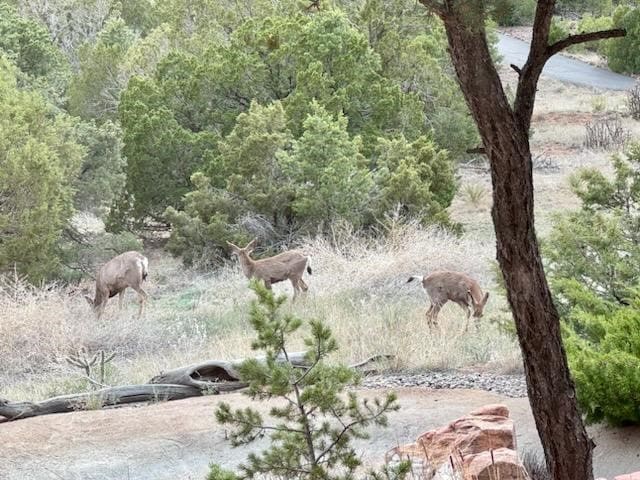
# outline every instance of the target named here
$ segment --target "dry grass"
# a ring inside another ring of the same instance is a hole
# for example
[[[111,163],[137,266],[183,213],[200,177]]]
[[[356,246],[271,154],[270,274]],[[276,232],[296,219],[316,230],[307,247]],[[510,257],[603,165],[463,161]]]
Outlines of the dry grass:
[[[65,356],[84,346],[90,351],[117,352],[107,382],[115,384],[144,382],[160,371],[211,358],[231,359],[249,355],[252,334],[247,318],[249,303],[253,296],[247,287],[248,282],[235,266],[228,266],[214,273],[205,274],[183,269],[175,259],[151,255],[148,291],[152,296],[146,315],[138,321],[135,317],[136,307],[133,293],[127,295],[127,308],[119,313],[115,299],[110,303],[102,321],[96,322],[80,293],[68,294],[63,288],[54,287],[33,289],[18,280],[0,292],[0,356],[3,360],[0,372],[1,397],[30,400],[88,389],[77,370],[66,363]],[[346,361],[356,361],[377,353],[392,353],[398,358],[390,368],[407,370],[424,369],[478,368],[506,372],[520,369],[519,350],[513,338],[503,333],[490,321],[505,305],[499,295],[494,295],[478,328],[465,333],[463,311],[453,304],[443,309],[438,327],[430,331],[425,325],[426,296],[415,284],[405,284],[409,275],[425,273],[440,268],[466,270],[488,289],[494,284],[489,262],[494,253],[489,244],[480,244],[471,237],[456,238],[438,230],[426,230],[413,225],[396,225],[384,241],[362,240],[349,231],[336,231],[332,243],[320,238],[310,241],[302,247],[312,255],[314,273],[308,280],[311,289],[306,298],[285,308],[305,318],[322,318],[332,328],[341,345],[340,358]],[[280,293],[291,294],[290,284],[277,284],[274,289]]]

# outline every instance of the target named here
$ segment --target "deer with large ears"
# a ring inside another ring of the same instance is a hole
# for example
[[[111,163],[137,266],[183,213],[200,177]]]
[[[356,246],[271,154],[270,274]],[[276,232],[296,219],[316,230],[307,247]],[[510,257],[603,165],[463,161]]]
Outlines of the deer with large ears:
[[[463,308],[466,314],[467,321],[466,330],[472,309],[474,318],[478,319],[482,317],[484,308],[489,297],[489,293],[483,293],[477,281],[463,273],[448,271],[436,271],[425,277],[419,276],[411,276],[407,283],[415,280],[419,280],[430,299],[431,304],[426,313],[428,323],[435,325],[439,311],[446,302],[451,301],[457,304]]]
[[[267,288],[271,289],[272,284],[287,280],[290,280],[294,290],[294,300],[300,292],[306,292],[308,287],[302,278],[305,270],[310,274],[312,273],[310,262],[310,256],[294,250],[284,252],[272,257],[256,260],[252,259],[250,255],[254,250],[258,239],[254,239],[243,248],[237,246],[230,242],[226,243],[231,249],[231,255],[237,256],[243,272],[248,279],[255,278],[262,280]]]
[[[126,288],[130,287],[138,293],[140,305],[138,314],[138,318],[142,315],[148,295],[141,286],[148,275],[148,259],[137,251],[127,251],[113,258],[103,265],[98,272],[96,279],[95,299],[85,295],[86,300],[92,306],[98,320],[103,313],[109,299],[117,294],[118,298],[119,309],[122,310],[123,299]]]

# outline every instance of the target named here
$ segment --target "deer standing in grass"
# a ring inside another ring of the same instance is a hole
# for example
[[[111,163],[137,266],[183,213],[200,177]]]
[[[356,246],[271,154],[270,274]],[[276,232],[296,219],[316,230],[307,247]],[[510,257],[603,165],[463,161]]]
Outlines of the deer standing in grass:
[[[248,279],[255,278],[262,280],[267,288],[271,289],[272,284],[287,280],[290,280],[294,290],[294,300],[300,292],[306,292],[308,287],[302,278],[305,270],[310,274],[313,272],[310,266],[310,257],[298,251],[293,250],[284,252],[269,258],[257,260],[253,260],[250,256],[256,245],[258,239],[253,239],[246,247],[241,248],[229,242],[226,242],[231,249],[231,255],[237,256],[243,272]]]
[[[483,295],[483,293],[477,281],[463,273],[448,271],[436,271],[425,277],[419,276],[411,276],[406,283],[416,280],[421,281],[423,287],[429,297],[431,304],[426,313],[428,323],[435,325],[438,314],[443,305],[449,301],[456,303],[465,310],[467,322],[465,326],[465,331],[468,326],[468,321],[471,315],[471,306],[473,310],[473,317],[477,319],[481,318],[489,296],[488,292]]]
[[[137,251],[128,251],[113,258],[103,265],[98,272],[96,279],[96,284],[95,299],[85,295],[86,300],[92,306],[97,317],[99,319],[103,313],[109,299],[117,294],[119,296],[118,301],[120,311],[123,305],[123,299],[126,288],[130,287],[138,293],[140,305],[138,315],[138,319],[143,313],[148,294],[142,289],[141,285],[148,275],[148,259]]]

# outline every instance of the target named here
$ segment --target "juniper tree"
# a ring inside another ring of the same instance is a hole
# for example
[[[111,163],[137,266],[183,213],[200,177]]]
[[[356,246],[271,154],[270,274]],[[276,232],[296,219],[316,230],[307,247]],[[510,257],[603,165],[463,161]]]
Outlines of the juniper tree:
[[[250,320],[257,336],[251,348],[265,352],[263,358],[245,360],[239,367],[240,379],[248,383],[247,395],[255,400],[275,400],[269,414],[271,421],[267,422],[257,410],[250,408],[233,410],[227,402],[220,403],[216,411],[216,417],[219,423],[230,427],[230,439],[233,446],[247,444],[269,432],[272,445],[260,454],[250,454],[246,463],[240,465],[240,478],[253,478],[264,475],[286,478],[325,479],[351,479],[362,463],[352,444],[352,440],[367,438],[366,428],[372,425],[387,426],[386,414],[399,408],[395,394],[389,392],[383,399],[361,400],[354,391],[345,392],[347,387],[358,383],[359,374],[345,365],[328,363],[327,358],[339,348],[329,328],[317,319],[308,322],[309,334],[304,340],[306,351],[303,362],[300,356],[291,354],[288,344],[290,337],[303,326],[303,321],[294,315],[281,313],[280,309],[286,297],[276,297],[260,283],[254,281],[251,286],[259,298],[251,304]],[[215,464],[210,471],[209,479],[232,478]]]

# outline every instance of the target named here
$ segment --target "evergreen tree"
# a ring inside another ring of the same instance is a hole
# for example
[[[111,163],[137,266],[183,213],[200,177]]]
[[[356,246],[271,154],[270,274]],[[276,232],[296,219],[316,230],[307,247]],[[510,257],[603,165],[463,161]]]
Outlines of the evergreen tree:
[[[330,364],[326,359],[339,348],[330,331],[320,320],[309,321],[310,335],[303,340],[307,350],[304,366],[295,363],[289,350],[289,339],[303,324],[302,320],[279,311],[286,298],[276,297],[259,282],[253,282],[252,287],[259,299],[253,302],[250,314],[251,324],[258,335],[251,348],[265,352],[265,359],[249,359],[239,366],[240,378],[249,384],[247,395],[256,400],[277,399],[282,400],[269,411],[274,423],[267,423],[259,412],[250,408],[233,410],[229,404],[221,401],[215,413],[219,423],[231,427],[230,440],[234,446],[249,443],[266,433],[270,434],[271,446],[260,454],[250,454],[245,464],[240,465],[240,478],[253,478],[269,475],[285,478],[318,479],[351,479],[362,463],[351,443],[353,439],[368,437],[365,429],[373,424],[387,426],[386,414],[399,408],[394,394],[389,392],[384,399],[360,400],[355,392],[344,392],[345,388],[358,382],[358,374],[347,366]],[[234,478],[215,465],[209,475],[210,480]]]

